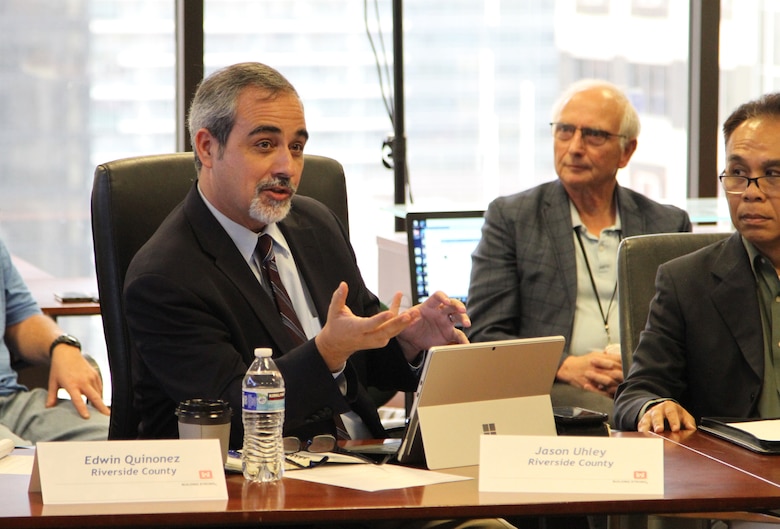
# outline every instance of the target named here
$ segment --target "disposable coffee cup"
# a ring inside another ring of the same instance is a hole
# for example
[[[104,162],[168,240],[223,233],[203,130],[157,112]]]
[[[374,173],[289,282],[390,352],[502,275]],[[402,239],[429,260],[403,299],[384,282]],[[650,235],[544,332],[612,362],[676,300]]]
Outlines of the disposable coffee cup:
[[[176,409],[178,420],[179,438],[184,439],[205,439],[214,438],[219,439],[222,457],[223,467],[227,460],[232,411],[228,403],[224,400],[190,399],[181,402]]]

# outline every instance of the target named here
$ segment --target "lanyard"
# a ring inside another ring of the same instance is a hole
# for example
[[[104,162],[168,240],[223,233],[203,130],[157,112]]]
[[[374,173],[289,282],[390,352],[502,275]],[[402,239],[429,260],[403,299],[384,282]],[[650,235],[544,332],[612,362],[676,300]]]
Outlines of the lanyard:
[[[617,282],[616,282],[605,313],[592,271],[587,254],[582,241],[580,230],[578,225],[574,230],[585,261],[592,288],[597,302],[604,326],[608,341],[608,343],[612,343],[609,327],[608,317],[612,306],[616,296],[617,286]],[[619,239],[623,239],[622,238],[619,233]]]

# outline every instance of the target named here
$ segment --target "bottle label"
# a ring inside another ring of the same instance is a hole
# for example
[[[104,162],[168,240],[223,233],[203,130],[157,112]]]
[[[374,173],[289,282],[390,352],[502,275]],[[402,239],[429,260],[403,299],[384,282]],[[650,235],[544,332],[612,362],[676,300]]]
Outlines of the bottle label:
[[[285,407],[285,389],[280,389],[264,390],[259,388],[250,390],[246,389],[242,390],[242,410],[252,412],[283,412]]]

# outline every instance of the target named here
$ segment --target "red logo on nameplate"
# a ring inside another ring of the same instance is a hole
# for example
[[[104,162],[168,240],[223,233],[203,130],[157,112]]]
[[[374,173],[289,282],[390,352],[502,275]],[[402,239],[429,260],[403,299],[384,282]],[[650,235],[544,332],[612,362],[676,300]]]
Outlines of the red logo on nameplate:
[[[647,479],[647,471],[634,471],[634,479]]]
[[[213,479],[213,475],[211,470],[201,470],[200,469],[199,474],[200,479],[209,479],[207,480]]]

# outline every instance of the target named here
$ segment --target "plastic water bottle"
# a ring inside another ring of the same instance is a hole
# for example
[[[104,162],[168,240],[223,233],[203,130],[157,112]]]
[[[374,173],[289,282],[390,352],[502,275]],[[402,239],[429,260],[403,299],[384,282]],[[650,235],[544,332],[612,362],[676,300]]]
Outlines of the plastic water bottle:
[[[272,482],[282,479],[284,468],[284,454],[282,432],[284,418],[285,390],[283,378],[272,358],[272,350],[267,348],[258,348],[254,350],[255,358],[244,377],[242,385],[242,412],[244,431],[242,458],[242,466],[245,479],[257,482]]]

